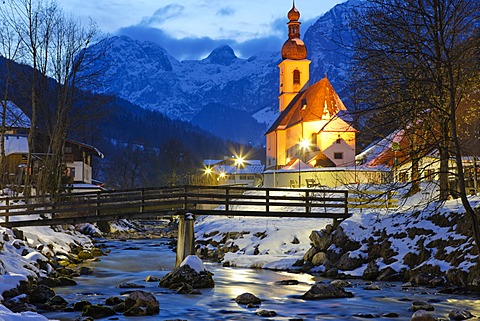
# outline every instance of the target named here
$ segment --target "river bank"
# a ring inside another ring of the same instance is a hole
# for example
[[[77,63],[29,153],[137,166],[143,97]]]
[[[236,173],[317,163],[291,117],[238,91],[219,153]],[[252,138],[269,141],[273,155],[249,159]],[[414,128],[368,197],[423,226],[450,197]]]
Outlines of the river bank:
[[[480,289],[480,274],[478,262],[479,257],[472,235],[471,223],[464,213],[459,200],[450,200],[441,204],[430,201],[431,195],[420,193],[414,197],[404,198],[399,194],[400,206],[396,209],[351,209],[352,217],[342,222],[339,228],[334,230],[329,219],[284,218],[220,217],[203,217],[198,219],[195,226],[197,247],[197,255],[230,266],[306,272],[334,278],[361,278],[367,280],[390,281],[400,281],[415,286],[420,285],[449,287],[450,291],[479,293]],[[480,196],[470,196],[469,201],[479,212]]]

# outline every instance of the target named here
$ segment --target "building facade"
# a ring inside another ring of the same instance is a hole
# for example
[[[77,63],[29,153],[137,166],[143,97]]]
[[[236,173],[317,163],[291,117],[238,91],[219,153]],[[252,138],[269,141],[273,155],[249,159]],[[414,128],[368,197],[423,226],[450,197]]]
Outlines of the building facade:
[[[343,103],[326,77],[314,84],[309,85],[309,68],[310,62],[307,58],[307,50],[305,44],[300,38],[300,14],[294,6],[288,13],[288,38],[282,48],[282,61],[279,65],[280,86],[279,91],[279,109],[280,115],[266,133],[266,169],[279,169],[289,165],[297,160],[307,164],[312,167],[342,167],[355,165],[355,146],[356,130],[351,126],[348,112]]]

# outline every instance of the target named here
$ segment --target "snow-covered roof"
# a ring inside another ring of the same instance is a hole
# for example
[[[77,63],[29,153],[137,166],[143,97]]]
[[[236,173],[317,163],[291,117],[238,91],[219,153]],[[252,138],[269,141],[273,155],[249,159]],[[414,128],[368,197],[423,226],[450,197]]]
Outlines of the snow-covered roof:
[[[5,134],[5,155],[7,156],[13,154],[27,154],[28,152],[28,137],[25,135],[11,135],[7,134],[6,136]]]
[[[85,148],[90,149],[95,152],[98,157],[103,158],[104,158],[104,154],[98,150],[98,149],[93,146],[83,143],[68,139],[67,142],[69,142],[73,144],[81,146]]]

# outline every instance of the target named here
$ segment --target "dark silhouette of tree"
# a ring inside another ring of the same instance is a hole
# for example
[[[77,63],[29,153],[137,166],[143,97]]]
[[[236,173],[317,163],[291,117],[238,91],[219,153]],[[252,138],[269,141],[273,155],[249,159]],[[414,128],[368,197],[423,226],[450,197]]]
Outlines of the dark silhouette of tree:
[[[404,129],[409,147],[405,153],[412,162],[411,170],[413,182],[419,182],[418,160],[436,150],[439,156],[439,201],[445,201],[451,192],[449,177],[455,174],[458,185],[456,189],[468,216],[471,220],[476,243],[480,254],[480,236],[477,216],[467,199],[460,136],[459,120],[457,118],[459,107],[478,87],[480,38],[478,25],[480,8],[477,0],[374,0],[365,2],[354,19],[353,27],[358,35],[355,57],[355,72],[360,99],[368,106],[367,111],[377,126],[391,131],[395,129]],[[455,172],[450,171],[449,166],[453,156],[456,166]],[[418,186],[414,183],[412,192],[418,191]]]

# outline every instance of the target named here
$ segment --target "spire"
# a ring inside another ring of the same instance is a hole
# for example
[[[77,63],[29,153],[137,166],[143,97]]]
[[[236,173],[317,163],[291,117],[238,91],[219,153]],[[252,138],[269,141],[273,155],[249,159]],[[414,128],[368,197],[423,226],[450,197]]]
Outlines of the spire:
[[[300,27],[301,23],[299,21],[300,17],[300,13],[295,6],[295,1],[293,0],[292,7],[287,15],[289,22],[287,23],[288,27],[288,40],[284,44],[282,48],[282,59],[290,59],[299,60],[306,59],[307,53],[304,43],[300,39]]]

